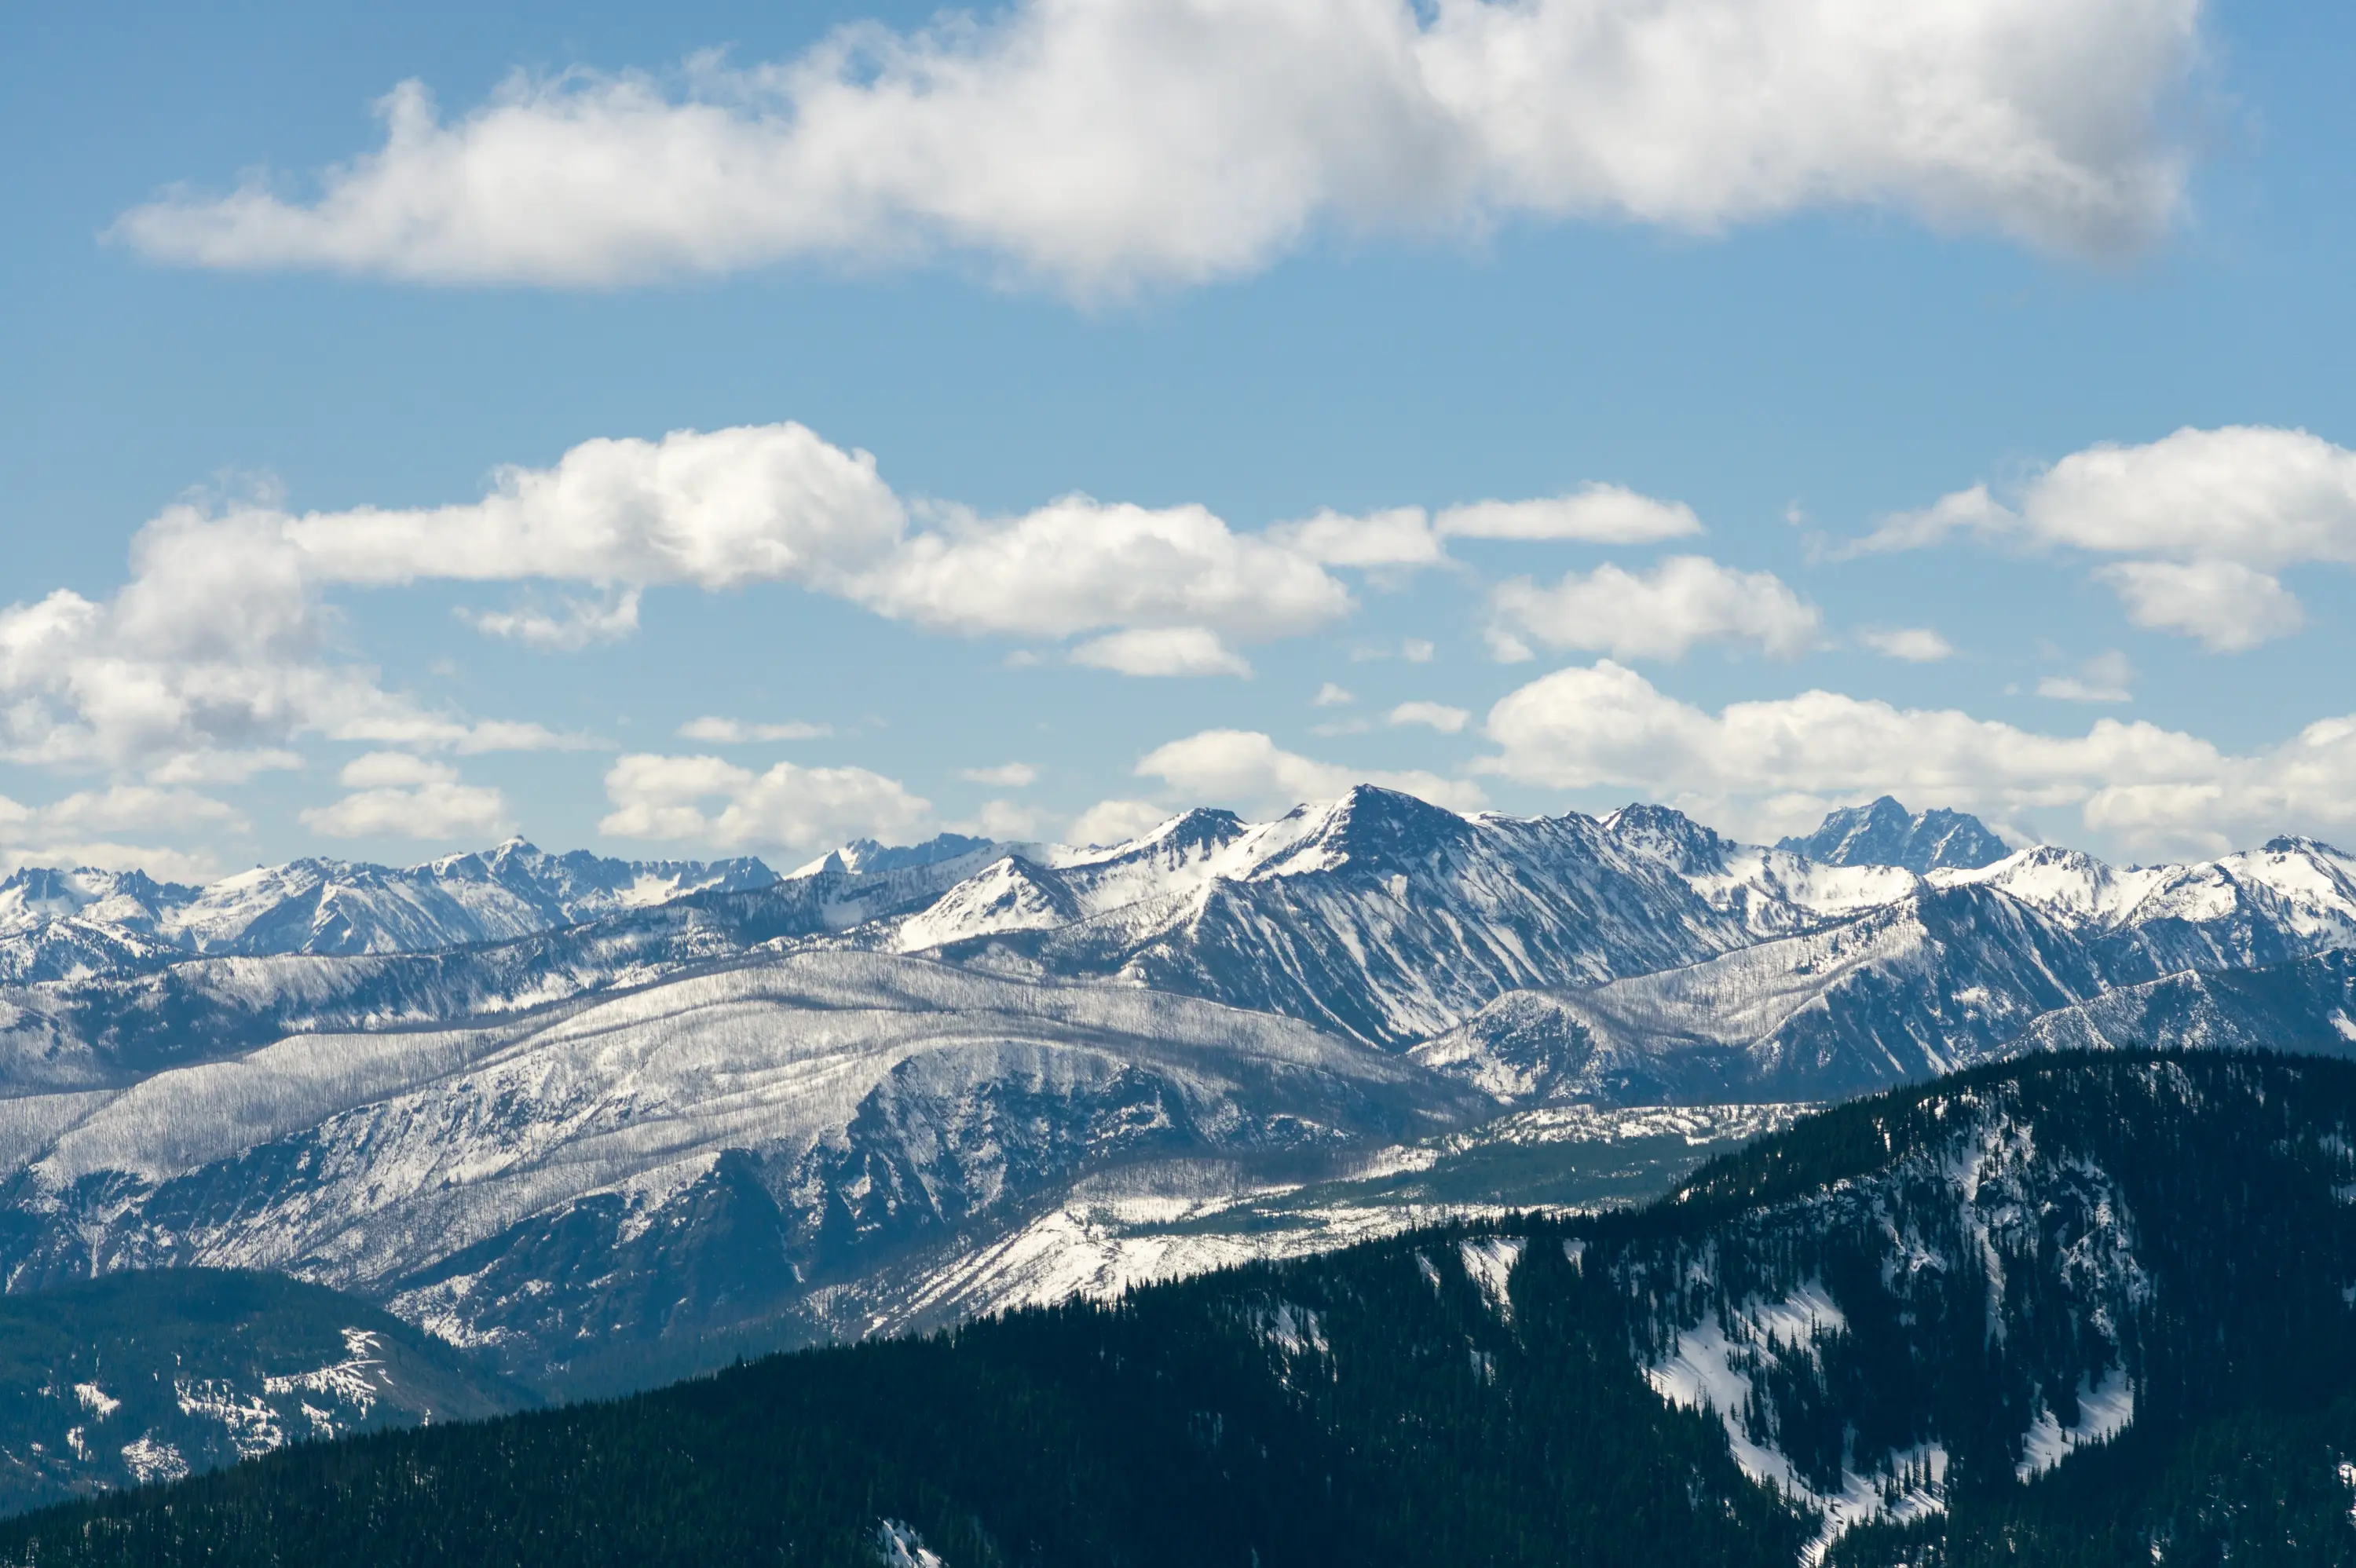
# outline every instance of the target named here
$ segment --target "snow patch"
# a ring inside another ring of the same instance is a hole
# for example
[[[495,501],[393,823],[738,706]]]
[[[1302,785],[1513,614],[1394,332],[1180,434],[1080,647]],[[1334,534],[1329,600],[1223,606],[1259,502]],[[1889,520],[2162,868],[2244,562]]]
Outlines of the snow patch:
[[[189,1474],[190,1467],[175,1445],[166,1443],[158,1444],[148,1435],[122,1448],[121,1453],[137,1485],[179,1481]]]
[[[74,1384],[74,1392],[80,1404],[102,1421],[110,1416],[120,1407],[121,1402],[106,1394],[100,1386],[91,1381]]]
[[[255,1457],[281,1447],[286,1439],[278,1424],[278,1413],[258,1395],[241,1395],[224,1380],[177,1380],[173,1386],[177,1405],[183,1415],[216,1421],[227,1429],[231,1445],[241,1458]]]
[[[359,1418],[367,1418],[380,1392],[375,1375],[382,1370],[379,1337],[371,1331],[348,1327],[340,1331],[348,1351],[346,1360],[303,1373],[264,1378],[263,1388],[265,1394],[284,1395],[299,1392],[323,1393],[337,1401],[355,1407]],[[322,1414],[305,1403],[302,1408],[316,1428],[321,1424]]]
[[[1500,1319],[1509,1325],[1513,1317],[1509,1288],[1510,1275],[1527,1243],[1522,1237],[1490,1237],[1460,1243],[1460,1253],[1466,1273]]]
[[[1840,1488],[1828,1494],[1812,1488],[1781,1449],[1751,1439],[1742,1418],[1754,1392],[1750,1367],[1773,1364],[1787,1355],[1815,1356],[1817,1339],[1847,1331],[1846,1317],[1818,1282],[1811,1281],[1783,1298],[1767,1302],[1754,1296],[1723,1316],[1708,1316],[1698,1327],[1681,1331],[1667,1355],[1642,1369],[1654,1391],[1672,1405],[1718,1414],[1738,1466],[1749,1478],[1820,1513],[1824,1523],[1801,1556],[1807,1568],[1815,1568],[1842,1533],[1879,1520],[1901,1523],[1944,1511],[1947,1456],[1943,1445],[1932,1443],[1892,1452],[1866,1472],[1844,1467]]]
[[[1274,1307],[1257,1315],[1255,1325],[1262,1341],[1279,1348],[1288,1359],[1295,1359],[1311,1349],[1322,1354],[1329,1349],[1319,1316],[1313,1309],[1281,1301]]]
[[[925,1545],[919,1533],[905,1521],[885,1519],[879,1521],[874,1538],[875,1545],[888,1568],[946,1568],[945,1560]]]
[[[2099,1382],[2090,1384],[2082,1379],[2079,1387],[2080,1419],[2073,1426],[2063,1429],[2050,1406],[2040,1404],[2036,1421],[2025,1436],[2023,1456],[2016,1467],[2019,1479],[2025,1482],[2058,1466],[2074,1448],[2110,1441],[2131,1425],[2135,1408],[2134,1390],[2123,1368],[2106,1370]]]

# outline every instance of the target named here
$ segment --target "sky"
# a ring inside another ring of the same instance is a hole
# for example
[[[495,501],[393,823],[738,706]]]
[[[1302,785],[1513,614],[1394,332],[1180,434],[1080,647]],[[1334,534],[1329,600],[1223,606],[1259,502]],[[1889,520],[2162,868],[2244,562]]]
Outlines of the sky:
[[[755,853],[790,866],[852,837],[1113,840],[1196,804],[1264,816],[1371,780],[1458,808],[1543,814],[1656,799],[1742,838],[1768,839],[1884,792],[2125,861],[2215,854],[2284,832],[2356,837],[2356,409],[2351,408],[2356,116],[2336,70],[2356,42],[2345,7],[2172,0],[1032,0],[968,12],[898,5],[20,6],[0,24],[0,862],[129,867],[190,880],[308,853],[406,863],[507,837],[641,859]]]

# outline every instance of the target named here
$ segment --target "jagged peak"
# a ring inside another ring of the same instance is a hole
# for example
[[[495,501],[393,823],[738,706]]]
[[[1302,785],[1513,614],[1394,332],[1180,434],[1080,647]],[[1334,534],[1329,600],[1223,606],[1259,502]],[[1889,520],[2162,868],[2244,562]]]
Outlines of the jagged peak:
[[[835,869],[863,875],[926,866],[996,847],[992,839],[944,832],[928,840],[907,846],[887,846],[870,838],[854,839],[826,858],[835,862]]]
[[[1630,803],[1601,818],[1601,826],[1623,846],[1666,862],[1684,871],[1716,868],[1721,863],[1728,842],[1720,835],[1676,808],[1651,803]]]
[[[1940,807],[1912,814],[1894,797],[1884,794],[1866,805],[1831,810],[1813,834],[1779,839],[1775,847],[1823,863],[1837,865],[1890,864],[1922,874],[1936,869],[1971,869],[1993,864],[2011,855],[2011,847],[1973,815]]]

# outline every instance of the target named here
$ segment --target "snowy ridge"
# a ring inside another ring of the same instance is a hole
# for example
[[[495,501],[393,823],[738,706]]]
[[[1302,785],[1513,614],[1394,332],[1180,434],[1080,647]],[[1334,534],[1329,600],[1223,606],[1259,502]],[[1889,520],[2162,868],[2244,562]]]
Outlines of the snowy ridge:
[[[139,872],[25,869],[0,881],[0,934],[21,938],[68,919],[127,936],[152,938],[166,950],[199,954],[337,954],[412,952],[519,936],[704,891],[754,889],[777,880],[760,860],[624,862],[580,852],[552,856],[519,838],[485,852],[454,855],[402,869],[315,858],[236,874],[199,889],[156,882]]]
[[[1539,984],[1590,984],[1723,952],[1751,940],[1740,918],[1707,902],[1682,876],[1650,855],[1632,852],[1595,818],[1462,817],[1397,793],[1363,787],[1344,797],[1247,830],[1221,814],[1192,814],[1131,847],[1023,868],[1024,897],[971,900],[992,916],[937,948],[946,958],[1002,972],[1115,978],[1288,1015],[1367,1043],[1397,1047],[1448,1026],[1503,991]],[[925,927],[925,941],[949,935],[947,928]]]
[[[386,1299],[461,1343],[538,1343],[503,1315],[549,1309],[545,1237],[602,1226],[575,1282],[587,1289],[636,1251],[654,1268],[682,1231],[750,1208],[778,1231],[773,1266],[779,1290],[947,1226],[1012,1215],[1041,1181],[1155,1150],[1312,1151],[1416,1135],[1462,1119],[1471,1103],[1408,1063],[1278,1019],[1136,988],[1046,986],[968,973],[927,960],[858,952],[813,952],[712,972],[501,1025],[346,1036],[295,1036],[233,1059],[168,1070],[111,1096],[75,1095],[64,1125],[15,1178],[10,1200],[43,1233],[4,1260],[16,1282],[155,1264],[277,1268]]]
[[[2097,954],[2033,911],[1980,887],[1934,890],[1802,934],[1763,942],[1700,963],[1582,989],[1508,993],[1455,1029],[1413,1047],[1410,1057],[1505,1101],[1587,1100],[1609,1104],[1835,1097],[1944,1072],[1995,1054],[2041,1017],[2148,974],[2152,965],[2136,947]]]
[[[2197,944],[2185,955],[2211,966],[2270,963],[2329,948],[2356,945],[2356,859],[2312,839],[2280,837],[2261,848],[2201,863],[2115,869],[2078,851],[2040,846],[1979,869],[1932,872],[1933,884],[1993,886],[2058,923],[2090,934],[2179,931]]]

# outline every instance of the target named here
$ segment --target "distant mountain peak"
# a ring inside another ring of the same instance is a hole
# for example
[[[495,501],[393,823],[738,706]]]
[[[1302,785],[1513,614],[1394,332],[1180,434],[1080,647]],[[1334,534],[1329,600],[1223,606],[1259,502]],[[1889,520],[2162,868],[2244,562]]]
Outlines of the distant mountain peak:
[[[2278,854],[2316,854],[2340,859],[2356,859],[2339,848],[2308,837],[2297,835],[2282,835],[2267,840],[2262,848],[2265,852]]]
[[[1297,871],[1316,865],[1348,862],[1365,867],[1400,863],[1470,839],[1476,829],[1458,814],[1401,792],[1362,783],[1333,801],[1297,807],[1285,820],[1298,828],[1285,852],[1269,869]]]
[[[1776,847],[1827,865],[1893,865],[1922,873],[1939,869],[1971,869],[1995,863],[2013,852],[2000,837],[1973,816],[1939,807],[1912,815],[1896,798],[1884,795],[1866,805],[1833,810],[1812,836],[1781,838]]]
[[[887,846],[867,838],[854,840],[834,852],[842,869],[857,873],[869,874],[935,864],[991,847],[993,840],[953,833],[943,833],[931,839],[911,846]]]
[[[1633,803],[1605,816],[1601,824],[1622,844],[1688,875],[1718,870],[1724,863],[1727,843],[1717,832],[1673,807],[1643,803]]]

